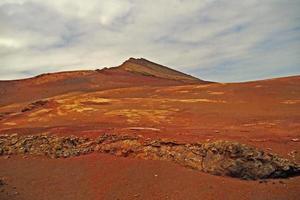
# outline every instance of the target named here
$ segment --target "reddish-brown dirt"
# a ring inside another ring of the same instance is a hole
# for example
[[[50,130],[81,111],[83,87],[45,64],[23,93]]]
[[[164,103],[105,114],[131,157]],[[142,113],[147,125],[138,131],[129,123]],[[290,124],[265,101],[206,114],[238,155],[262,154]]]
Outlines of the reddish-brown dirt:
[[[177,165],[168,162],[144,160],[129,158],[125,158],[99,154],[90,155],[72,158],[62,159],[29,158],[15,157],[7,159],[0,158],[1,166],[1,175],[4,176],[7,184],[5,187],[7,193],[0,193],[0,197],[12,199],[30,199],[34,200],[43,199],[58,199],[77,200],[86,199],[106,199],[111,200],[122,199],[152,199],[156,200],[165,199],[187,199],[191,200],[206,199],[241,199],[250,200],[297,199],[299,195],[299,177],[291,178],[287,180],[272,180],[267,182],[251,181],[246,181],[230,178],[210,175],[181,167]],[[18,194],[14,194],[17,190]]]
[[[101,134],[131,134],[153,139],[171,139],[180,142],[205,142],[219,140],[227,140],[246,144],[260,148],[267,152],[274,153],[300,164],[300,76],[242,83],[215,83],[207,82],[164,68],[146,60],[130,59],[119,67],[95,71],[84,71],[50,74],[24,80],[0,82],[0,134],[9,134],[30,135],[46,133],[60,136],[67,135],[85,136],[94,138]],[[0,199],[58,199],[62,196],[66,199],[263,199],[296,199],[300,194],[300,177],[278,180],[270,180],[266,183],[257,181],[245,181],[233,178],[212,176],[198,171],[194,171],[169,162],[161,161],[140,160],[135,158],[123,158],[99,154],[63,159],[52,159],[30,156],[26,158],[12,155],[8,160],[0,156],[0,178],[4,177],[7,184],[3,187],[5,192],[0,193]],[[15,190],[20,194],[14,195]]]

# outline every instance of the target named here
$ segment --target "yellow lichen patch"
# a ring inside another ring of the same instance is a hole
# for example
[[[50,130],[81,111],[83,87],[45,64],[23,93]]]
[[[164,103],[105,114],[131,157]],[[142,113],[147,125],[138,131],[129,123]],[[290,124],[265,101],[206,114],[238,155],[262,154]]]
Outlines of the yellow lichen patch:
[[[90,98],[86,98],[80,101],[82,103],[88,102],[97,103],[109,103],[114,101],[113,99],[101,98],[94,97]]]
[[[212,86],[210,85],[206,84],[208,85],[200,85],[194,87],[196,88],[206,88]]]
[[[280,103],[287,104],[299,104],[300,102],[300,100],[298,99],[296,100],[286,100]]]
[[[82,99],[78,100],[75,100],[71,102],[65,103],[59,106],[57,110],[57,114],[63,116],[63,115],[67,115],[67,113],[72,112],[79,112],[79,113],[87,111],[97,111],[97,109],[92,107],[88,107],[84,105],[81,103]]]
[[[129,127],[124,129],[135,130],[145,130],[156,131],[160,131],[160,129],[149,127]]]
[[[213,95],[223,95],[224,93],[225,92],[215,91],[208,91],[208,94]]]
[[[76,103],[72,104],[66,104],[60,107],[63,109],[66,110],[72,110],[80,107],[80,104]]]
[[[177,99],[174,101],[177,101],[187,103],[196,103],[200,102],[207,103],[225,103],[227,102],[223,100],[219,100],[205,99]]]
[[[168,110],[176,112],[180,111],[180,109],[176,108],[171,108]]]
[[[7,122],[2,124],[10,126],[13,126],[17,124],[14,122]]]
[[[27,121],[30,122],[44,122],[48,121],[46,117],[30,117],[32,118],[27,118]]]
[[[23,107],[23,105],[22,104],[11,104],[9,105],[1,106],[1,111],[4,110],[13,110],[21,108],[19,107]]]
[[[51,111],[51,109],[42,109],[40,110],[39,110],[29,114],[29,117],[34,117],[44,113],[47,113]]]
[[[278,124],[274,122],[270,122],[262,121],[261,122],[251,123],[243,124],[243,126],[248,127],[255,126],[259,126],[272,127],[277,125]]]
[[[76,108],[71,111],[81,112],[80,113],[82,112],[89,111],[97,111],[97,109],[90,107],[82,107],[80,108]]]
[[[59,107],[57,110],[57,115],[62,116],[64,116],[68,114],[61,109]]]
[[[62,104],[66,102],[66,99],[60,99],[56,100],[56,102]]]
[[[186,85],[188,86],[171,86],[164,88],[160,88],[155,90],[156,93],[165,92],[175,92],[186,91],[192,89],[192,86]]]
[[[59,111],[68,112],[81,112],[79,113],[86,111],[96,111],[97,109],[91,107],[87,107],[76,104],[73,104],[69,105],[65,105],[61,107],[63,108]]]
[[[142,110],[136,109],[122,109],[120,110],[115,110],[108,112],[105,113],[105,115],[112,116],[121,116],[126,117],[127,122],[131,123],[135,123],[140,121],[141,120],[146,121],[150,121],[156,123],[164,122],[168,122],[170,119],[173,112],[168,110],[159,110],[141,109]]]
[[[189,93],[191,91],[183,90],[182,91],[178,91],[178,93]]]

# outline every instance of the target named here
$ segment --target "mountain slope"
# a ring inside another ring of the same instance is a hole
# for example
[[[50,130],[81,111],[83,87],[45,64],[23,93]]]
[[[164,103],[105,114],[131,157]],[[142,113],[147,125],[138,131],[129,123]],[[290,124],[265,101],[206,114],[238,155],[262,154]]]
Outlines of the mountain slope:
[[[71,92],[81,92],[98,91],[117,88],[132,87],[140,86],[141,82],[145,86],[167,86],[200,83],[200,84],[209,83],[160,65],[151,62],[144,59],[135,59],[131,58],[123,63],[121,66],[109,68],[105,68],[101,70],[92,70],[74,71],[43,74],[32,78],[10,81],[0,81],[0,105],[5,105],[16,102],[33,101],[42,98],[50,97]]]
[[[132,58],[130,58],[122,64],[119,68],[130,72],[142,74],[148,76],[152,76],[167,79],[176,80],[184,82],[188,82],[192,83],[197,82],[202,82],[202,80],[175,70],[172,69],[167,67],[147,60],[143,58],[138,59]]]

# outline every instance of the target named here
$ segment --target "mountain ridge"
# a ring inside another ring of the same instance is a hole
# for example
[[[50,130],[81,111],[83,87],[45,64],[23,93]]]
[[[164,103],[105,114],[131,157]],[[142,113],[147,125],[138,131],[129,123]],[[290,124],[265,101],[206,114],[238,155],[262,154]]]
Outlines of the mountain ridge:
[[[0,82],[15,82],[32,80],[50,77],[54,77],[58,78],[60,76],[66,76],[66,77],[74,75],[85,75],[92,74],[96,72],[101,73],[109,71],[123,71],[141,75],[146,76],[150,76],[158,78],[166,79],[185,82],[191,83],[196,82],[208,82],[184,73],[148,60],[144,58],[133,58],[131,57],[118,66],[112,67],[105,67],[101,69],[89,70],[84,70],[64,71],[49,73],[45,73],[41,74],[31,77],[21,79],[7,80],[0,80]]]
[[[168,67],[148,60],[144,58],[140,58],[136,59],[131,57],[121,65],[117,67],[119,68],[130,72],[142,74],[148,76],[153,76],[161,78],[177,80],[188,82],[194,82],[203,81],[203,80],[173,69]]]

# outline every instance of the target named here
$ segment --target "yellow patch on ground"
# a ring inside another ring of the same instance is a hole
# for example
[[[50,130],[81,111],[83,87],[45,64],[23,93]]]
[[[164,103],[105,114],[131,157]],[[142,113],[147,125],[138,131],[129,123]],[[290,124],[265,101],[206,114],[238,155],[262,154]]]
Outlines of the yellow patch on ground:
[[[63,115],[67,115],[67,113],[72,112],[77,112],[81,113],[87,111],[97,111],[98,109],[92,107],[88,107],[82,104],[81,103],[82,99],[78,99],[80,100],[75,100],[71,102],[65,103],[59,106],[57,110],[57,114],[63,116]]]
[[[81,107],[80,104],[76,103],[72,104],[66,104],[60,107],[63,109],[66,110],[71,110]]]
[[[37,116],[41,114],[50,112],[52,109],[43,109],[36,111],[30,114],[29,113],[29,117],[33,117]]]
[[[7,122],[2,124],[10,126],[13,126],[17,124],[14,122]]]
[[[86,107],[80,104],[76,104],[76,103],[74,104],[70,104],[61,106],[60,110],[60,114],[62,112],[81,112],[79,113],[86,111],[97,111],[97,109],[90,107]]]
[[[286,100],[280,103],[287,104],[299,104],[300,102],[300,100],[298,99],[296,100]]]
[[[80,107],[82,108],[76,108],[72,110],[74,111],[79,112],[82,113],[80,112],[91,111],[97,111],[97,109],[90,107]]]
[[[126,117],[127,122],[131,123],[135,123],[140,121],[141,120],[146,121],[148,120],[155,123],[166,122],[168,122],[169,121],[171,117],[170,115],[175,112],[173,112],[168,110],[159,110],[141,109],[123,109],[119,110],[115,110],[111,111],[105,113],[105,115],[112,116],[122,116]]]
[[[193,88],[194,87],[190,86],[186,85],[188,86],[171,86],[164,88],[156,89],[155,91],[156,93],[165,92],[175,92],[186,91]]]
[[[176,108],[171,108],[168,110],[176,112],[180,111],[180,109]]]
[[[256,85],[255,88],[260,88],[264,86],[261,85]]]
[[[208,103],[225,103],[227,102],[223,100],[219,100],[205,99],[178,99],[174,101],[177,101],[187,103],[195,103],[199,102]]]
[[[206,88],[210,86],[211,85],[197,85],[199,86],[195,86],[195,88]]]
[[[57,110],[57,115],[62,116],[64,116],[68,114],[61,109],[59,107]]]
[[[66,99],[60,99],[56,100],[56,102],[62,104],[66,102]]]
[[[183,90],[182,91],[178,91],[178,93],[189,93],[191,91]]]
[[[215,91],[208,91],[208,94],[213,95],[223,95],[224,93],[225,92]]]
[[[91,97],[93,98],[88,98],[84,99],[81,101],[79,102],[85,103],[83,102],[87,102],[102,103],[107,103],[115,101],[113,99],[101,98],[95,98]]]
[[[272,127],[277,125],[277,123],[271,122],[266,122],[263,121],[254,123],[243,124],[243,126],[248,127],[261,125],[260,126]]]
[[[149,127],[129,127],[125,129],[134,130],[145,130],[156,131],[160,131],[160,129]]]

